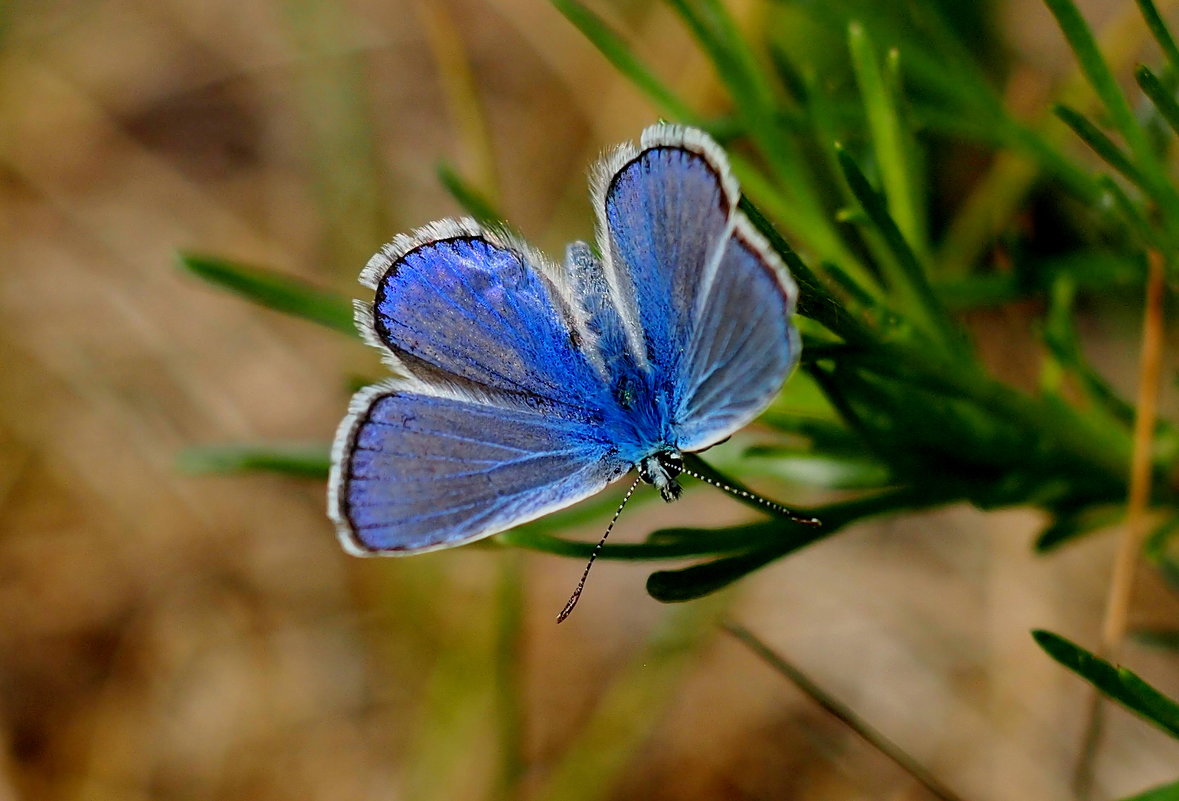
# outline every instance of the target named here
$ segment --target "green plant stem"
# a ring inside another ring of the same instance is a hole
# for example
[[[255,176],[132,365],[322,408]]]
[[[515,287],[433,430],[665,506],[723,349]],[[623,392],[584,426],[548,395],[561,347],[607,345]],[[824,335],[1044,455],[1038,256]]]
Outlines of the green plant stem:
[[[1165,56],[1172,71],[1179,75],[1179,48],[1166,25],[1162,19],[1157,8],[1152,0],[1136,0],[1139,10],[1149,29]]]
[[[862,98],[889,210],[903,236],[917,251],[925,252],[924,211],[917,206],[905,138],[894,94],[882,74],[873,43],[861,24],[853,23],[849,27],[848,37],[852,63]]]

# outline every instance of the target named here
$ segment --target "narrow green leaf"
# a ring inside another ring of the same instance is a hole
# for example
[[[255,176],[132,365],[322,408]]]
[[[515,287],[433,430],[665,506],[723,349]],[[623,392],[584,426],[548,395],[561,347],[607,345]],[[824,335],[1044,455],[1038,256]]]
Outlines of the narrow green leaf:
[[[357,335],[352,304],[347,298],[312,286],[300,280],[272,271],[206,255],[183,252],[177,255],[182,267],[205,281],[235,293],[251,301],[275,310],[314,322],[353,336]]]
[[[840,165],[851,191],[895,257],[896,267],[891,277],[894,290],[900,293],[907,315],[934,337],[936,341],[953,350],[960,350],[963,344],[961,335],[951,322],[929,283],[924,266],[893,219],[882,197],[870,184],[850,155],[841,146],[837,152]]]
[[[809,93],[802,75],[784,50],[781,45],[776,42],[770,42],[768,51],[770,59],[780,83],[789,96],[797,103],[804,103]]]
[[[1179,135],[1179,107],[1173,90],[1168,90],[1154,73],[1145,65],[1139,66],[1135,73],[1136,80],[1139,86],[1150,99],[1160,114],[1167,122],[1175,133]]]
[[[1084,508],[1069,514],[1061,514],[1037,536],[1033,546],[1038,553],[1046,553],[1075,540],[1080,537],[1115,524],[1125,517],[1124,509],[1117,506],[1099,506],[1095,508]]]
[[[1071,275],[1061,273],[1050,288],[1048,310],[1043,329],[1044,342],[1056,363],[1075,377],[1097,409],[1108,414],[1114,423],[1130,428],[1133,424],[1134,406],[1121,398],[1105,379],[1095,371],[1084,355],[1073,321],[1073,305],[1078,285]]]
[[[791,227],[817,244],[817,248],[823,256],[849,263],[854,259],[829,219],[809,160],[782,123],[778,99],[769,75],[771,71],[762,65],[724,5],[716,0],[669,0],[669,4],[679,15],[711,61],[718,76],[732,98],[734,108],[776,179],[774,195],[781,201],[776,208],[789,212],[793,219]],[[762,185],[769,183],[762,175],[743,173],[737,159],[731,159],[732,166],[747,191],[766,203],[769,193],[762,193],[752,185],[753,178],[761,178]],[[806,218],[805,225],[793,223]]]
[[[1073,0],[1044,0],[1047,6],[1056,19],[1076,57],[1082,71],[1109,113],[1114,125],[1125,139],[1137,162],[1146,169],[1154,162],[1145,132],[1135,118],[1129,103],[1099,50],[1096,40]]]
[[[1145,188],[1149,188],[1141,172],[1134,166],[1129,157],[1107,136],[1081,113],[1063,104],[1057,104],[1054,108],[1054,113],[1066,124],[1107,163],[1134,183]]]
[[[177,458],[178,467],[187,472],[199,474],[228,474],[252,472],[271,472],[313,478],[327,478],[330,465],[330,446],[322,444],[282,443],[260,443],[256,444],[232,444],[191,447],[180,452]]]
[[[1140,11],[1151,33],[1159,45],[1165,56],[1173,73],[1179,74],[1179,48],[1166,25],[1162,19],[1153,0],[1137,0]]]
[[[798,414],[772,407],[759,418],[759,422],[777,430],[796,434],[808,439],[814,449],[825,453],[844,454],[864,454],[863,445],[857,436],[841,423],[804,414]],[[761,448],[752,448],[749,453],[760,454]],[[800,380],[800,376],[794,376],[791,381]]]
[[[662,110],[674,118],[688,122],[698,122],[698,115],[680,98],[652,73],[633,52],[627,43],[599,17],[579,0],[552,0],[553,4],[599,51],[623,76],[627,78]]]
[[[748,550],[773,544],[781,538],[781,524],[776,521],[763,521],[719,528],[673,527],[657,529],[648,534],[645,543],[653,545],[668,546],[674,544],[693,549],[695,554],[722,554]]]
[[[625,561],[701,557],[743,550],[753,545],[764,545],[767,538],[766,529],[754,525],[725,529],[722,533],[696,529],[689,530],[667,529],[671,534],[663,535],[643,543],[623,543],[609,542],[600,552],[598,559]],[[587,559],[595,549],[596,542],[570,540],[554,536],[527,525],[495,536],[497,544],[564,556]],[[692,536],[698,532],[701,536]]]
[[[712,593],[763,567],[773,561],[833,535],[849,524],[871,517],[905,510],[936,507],[962,497],[960,492],[939,493],[936,487],[924,486],[918,489],[902,488],[835,503],[809,511],[823,523],[818,527],[803,526],[780,520],[775,520],[743,527],[740,533],[746,538],[747,551],[678,570],[657,571],[648,578],[647,589],[651,596],[663,602],[686,601]],[[651,539],[668,540],[673,543],[693,539],[691,532],[683,529],[654,534]],[[715,545],[703,532],[697,536]]]
[[[1099,179],[1099,184],[1104,192],[1102,198],[1121,219],[1138,237],[1145,247],[1160,247],[1159,233],[1148,221],[1141,207],[1130,198],[1123,188],[1108,175],[1102,175]]]
[[[671,571],[658,571],[647,577],[646,590],[650,596],[663,603],[678,603],[696,599],[716,592],[782,556],[779,548],[766,548],[734,556],[718,559],[688,568]]]
[[[907,241],[924,250],[924,213],[917,207],[915,187],[912,178],[908,151],[895,97],[881,71],[874,46],[868,34],[860,23],[852,23],[848,30],[849,51],[864,107],[890,213]]]
[[[750,125],[757,128],[769,121],[768,109],[772,106],[772,92],[764,75],[728,13],[720,4],[711,0],[668,0],[672,6],[711,59],[718,75],[729,90],[739,113],[749,116]]]
[[[482,224],[490,226],[500,226],[504,224],[504,218],[494,207],[493,203],[482,193],[465,181],[450,164],[443,162],[437,165],[436,174],[444,187],[466,212]]]
[[[1145,718],[1179,739],[1179,704],[1160,693],[1128,669],[1116,666],[1060,636],[1044,630],[1034,630],[1032,634],[1037,643],[1054,659],[1082,677],[1104,694]]]
[[[747,197],[742,197],[739,206],[756,229],[765,236],[770,245],[779,255],[790,271],[800,290],[797,310],[799,314],[815,320],[846,341],[855,342],[866,340],[869,335],[858,321],[852,317],[796,253],[760,210]]]

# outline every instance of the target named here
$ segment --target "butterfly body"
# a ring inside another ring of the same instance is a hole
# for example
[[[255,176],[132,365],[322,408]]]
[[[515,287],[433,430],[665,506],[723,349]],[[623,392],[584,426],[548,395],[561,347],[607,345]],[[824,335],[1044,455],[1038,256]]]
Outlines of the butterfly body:
[[[669,502],[679,496],[683,453],[701,450],[729,436],[767,406],[798,359],[798,338],[791,322],[796,288],[777,257],[736,208],[738,193],[720,149],[699,132],[672,125],[647,129],[640,147],[622,146],[598,165],[591,184],[598,215],[597,248],[575,241],[560,268],[507,233],[487,229],[470,220],[446,220],[396,238],[370,261],[361,281],[375,290],[374,302],[357,304],[358,326],[400,377],[358,392],[337,436],[328,507],[346,547],[355,554],[414,553],[458,545],[538,517],[595,493],[633,468]]]

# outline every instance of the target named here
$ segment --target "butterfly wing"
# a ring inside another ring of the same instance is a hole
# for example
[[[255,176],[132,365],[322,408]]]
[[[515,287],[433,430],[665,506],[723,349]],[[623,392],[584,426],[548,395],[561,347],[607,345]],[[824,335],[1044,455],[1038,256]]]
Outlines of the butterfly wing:
[[[445,220],[396,238],[373,257],[360,279],[377,293],[372,307],[360,305],[358,324],[370,343],[382,349],[395,371],[437,383],[458,384],[513,396],[526,402],[537,399],[563,406],[582,398],[592,407],[603,390],[603,378],[593,350],[580,347],[586,332],[584,313],[565,276],[534,251],[507,234],[486,230],[472,220]]]
[[[584,313],[539,256],[504,235],[486,231],[470,220],[440,222],[395,240],[371,261],[361,279],[377,291],[374,305],[358,304],[358,324],[368,340],[381,348],[400,378],[358,392],[338,433],[333,453],[329,508],[345,547],[356,554],[414,553],[461,544],[512,527],[592,495],[631,467],[619,458],[599,420],[604,382],[592,356],[577,346],[586,334]]]
[[[595,438],[589,421],[518,406],[505,399],[479,398],[426,386],[424,392],[407,389],[404,382],[393,382],[364,389],[353,400],[351,413],[342,425],[335,446],[329,508],[344,546],[358,555],[417,553],[461,544],[519,525],[596,493],[631,467],[611,457],[608,445]]]
[[[595,171],[593,191],[599,218],[598,236],[605,274],[634,360],[655,375],[655,385],[670,387],[671,427],[677,448],[687,451],[698,450],[720,441],[750,421],[768,405],[799,358],[799,339],[791,320],[798,290],[778,257],[738,209],[739,191],[722,151],[701,132],[676,126],[660,125],[645,130],[639,147],[623,146],[606,158]]]

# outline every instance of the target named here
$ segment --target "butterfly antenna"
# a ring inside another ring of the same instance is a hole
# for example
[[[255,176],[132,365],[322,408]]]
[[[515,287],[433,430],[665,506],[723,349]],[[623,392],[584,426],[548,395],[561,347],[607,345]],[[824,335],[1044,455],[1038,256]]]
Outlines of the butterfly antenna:
[[[604,533],[594,548],[577,585],[569,599],[557,618],[557,623],[563,622],[572,612],[579,600],[587,580],[591,567],[603,548],[606,541],[626,505],[630,499],[641,479],[636,477],[624,496],[617,510],[610,521]]]
[[[713,486],[735,497],[752,501],[770,510],[776,514],[787,518],[794,522],[804,525],[815,527],[823,525],[819,519],[808,515],[801,515],[775,502],[744,489],[739,489],[701,474],[685,467],[682,472],[690,476]]]

